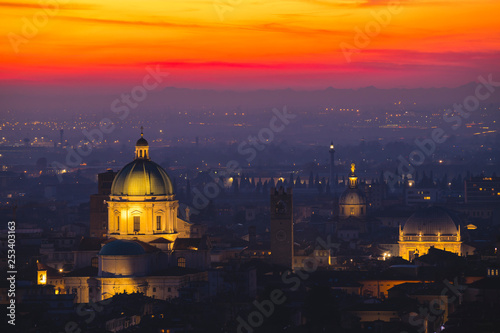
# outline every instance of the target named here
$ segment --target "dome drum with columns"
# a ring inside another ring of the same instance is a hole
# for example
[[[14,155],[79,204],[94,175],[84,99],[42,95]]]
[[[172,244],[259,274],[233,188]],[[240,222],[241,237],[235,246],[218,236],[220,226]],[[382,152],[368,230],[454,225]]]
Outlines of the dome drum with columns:
[[[147,242],[162,237],[173,242],[178,237],[190,237],[190,224],[178,218],[179,203],[175,199],[172,182],[163,168],[150,159],[149,145],[141,130],[141,138],[136,142],[135,159],[120,170],[113,182],[108,207],[108,228],[110,236],[120,239],[134,239],[140,235],[143,240]]]
[[[415,212],[406,222],[402,228],[400,225],[399,236],[399,255],[406,260],[411,260],[418,256],[425,255],[431,247],[455,253],[461,256],[462,250],[462,244],[460,228],[458,221],[448,212],[444,209],[439,207],[428,207]]]

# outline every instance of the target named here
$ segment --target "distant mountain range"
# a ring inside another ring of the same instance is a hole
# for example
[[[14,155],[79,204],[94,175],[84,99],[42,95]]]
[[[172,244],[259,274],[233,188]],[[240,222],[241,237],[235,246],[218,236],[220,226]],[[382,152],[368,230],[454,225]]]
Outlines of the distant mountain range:
[[[274,107],[281,107],[285,105],[304,108],[311,107],[333,107],[380,106],[394,104],[400,101],[405,104],[417,103],[418,106],[435,105],[450,107],[455,103],[462,103],[467,96],[474,95],[478,83],[471,82],[465,85],[454,88],[380,89],[372,86],[358,89],[338,89],[330,87],[324,90],[298,91],[290,89],[274,90],[234,91],[222,91],[193,89],[169,87],[149,92],[147,98],[138,104],[141,109],[154,111],[183,108],[200,108],[229,109],[241,107],[247,110]],[[102,112],[110,109],[111,103],[123,93],[130,93],[130,89],[116,94],[109,94],[89,95],[84,92],[62,94],[40,90],[20,92],[12,88],[10,93],[4,90],[0,94],[0,107],[3,114],[6,110],[26,112],[57,112],[63,110],[85,112]],[[500,87],[497,87],[492,96],[482,103],[491,104],[500,103]]]

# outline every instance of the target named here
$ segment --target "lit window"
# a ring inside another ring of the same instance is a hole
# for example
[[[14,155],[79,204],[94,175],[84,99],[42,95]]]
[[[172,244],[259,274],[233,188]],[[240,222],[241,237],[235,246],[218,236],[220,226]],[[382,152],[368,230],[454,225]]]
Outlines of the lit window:
[[[177,263],[178,267],[186,267],[186,259],[183,257],[181,257],[177,259]]]
[[[136,232],[140,231],[140,216],[135,216],[133,217],[134,223],[134,231]]]

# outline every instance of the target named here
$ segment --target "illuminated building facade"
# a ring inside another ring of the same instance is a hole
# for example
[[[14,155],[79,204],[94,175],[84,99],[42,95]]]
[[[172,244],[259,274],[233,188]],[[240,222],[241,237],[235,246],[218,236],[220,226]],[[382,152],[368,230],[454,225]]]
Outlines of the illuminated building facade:
[[[174,194],[173,187],[169,177],[163,168],[150,159],[148,142],[142,137],[137,141],[135,149],[135,159],[116,174],[112,183],[108,201],[108,225],[106,238],[96,239],[98,248],[75,250],[75,269],[63,276],[50,271],[44,266],[40,266],[37,273],[37,284],[50,284],[55,286],[55,293],[75,294],[75,302],[84,303],[106,299],[120,293],[142,292],[147,296],[155,298],[166,299],[178,297],[180,289],[195,281],[206,281],[210,258],[211,243],[206,236],[197,234],[198,238],[191,238],[191,224],[177,217],[179,206]]]
[[[489,204],[500,203],[500,177],[473,177],[465,181],[465,199],[466,203],[472,203]]]
[[[146,242],[152,241],[160,237],[173,242],[178,237],[190,237],[190,224],[178,218],[178,202],[174,197],[172,182],[163,168],[150,159],[148,143],[141,132],[141,138],[136,142],[135,159],[120,170],[113,181],[108,206],[109,236],[119,239],[136,239]]]
[[[442,208],[438,207],[430,207],[420,210],[414,213],[399,230],[399,256],[406,260],[413,260],[415,257],[427,254],[431,247],[461,255],[462,253],[462,244],[460,226],[450,214]]]

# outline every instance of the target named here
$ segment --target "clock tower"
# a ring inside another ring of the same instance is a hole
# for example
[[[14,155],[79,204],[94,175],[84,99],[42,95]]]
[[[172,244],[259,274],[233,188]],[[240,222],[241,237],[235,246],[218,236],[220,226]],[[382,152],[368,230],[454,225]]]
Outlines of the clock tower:
[[[284,266],[291,268],[293,263],[293,208],[292,189],[288,188],[285,192],[284,187],[280,187],[278,191],[273,187],[270,192],[271,228],[271,259],[273,264]]]

